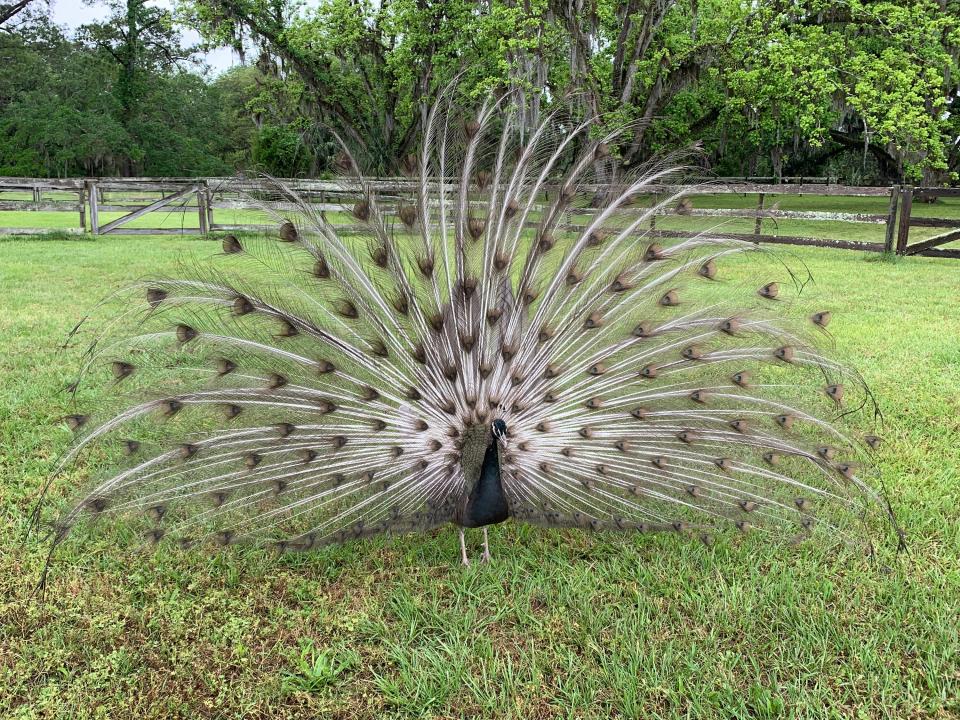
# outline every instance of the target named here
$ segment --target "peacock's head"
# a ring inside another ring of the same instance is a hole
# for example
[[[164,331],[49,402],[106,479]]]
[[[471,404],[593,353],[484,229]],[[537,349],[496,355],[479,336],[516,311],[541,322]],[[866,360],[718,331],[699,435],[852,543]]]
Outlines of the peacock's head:
[[[494,438],[501,442],[505,442],[507,434],[507,426],[504,420],[497,418],[492,423],[491,430]]]

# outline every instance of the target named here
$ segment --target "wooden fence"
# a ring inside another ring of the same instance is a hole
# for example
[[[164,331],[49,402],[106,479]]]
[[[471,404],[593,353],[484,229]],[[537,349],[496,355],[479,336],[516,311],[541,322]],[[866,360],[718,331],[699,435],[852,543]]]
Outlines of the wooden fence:
[[[913,199],[924,200],[935,199],[941,197],[960,197],[960,188],[916,188],[909,186],[904,186],[897,192],[891,192],[891,208],[899,195],[901,207],[895,250],[897,255],[920,255],[959,258],[960,250],[954,249],[944,249],[937,247],[960,239],[960,220],[943,218],[912,216]],[[911,227],[951,228],[932,237],[912,244],[909,241]]]
[[[699,208],[694,198],[690,206],[664,208],[657,215],[684,215],[707,218],[754,220],[753,233],[711,233],[719,236],[755,242],[813,246],[912,255],[960,258],[960,249],[939,247],[960,239],[960,219],[917,217],[912,213],[913,201],[939,197],[960,197],[960,189],[900,187],[852,187],[831,183],[829,178],[813,178],[817,183],[795,178],[789,183],[767,183],[715,181],[684,190],[691,195],[754,195],[757,201],[748,208]],[[51,232],[51,227],[2,228],[2,211],[70,212],[79,218],[69,231],[97,235],[205,234],[221,231],[256,231],[267,227],[259,223],[216,223],[216,210],[270,210],[281,213],[295,208],[274,183],[258,179],[224,178],[187,178],[42,179],[0,178],[0,235]],[[780,220],[826,221],[885,225],[884,242],[866,242],[839,238],[809,237],[763,232],[765,222]],[[777,199],[793,195],[889,198],[886,213],[862,213],[779,209]],[[359,195],[358,187],[349,183],[312,180],[281,180],[318,211],[337,212],[351,205]],[[409,179],[386,178],[369,181],[385,197],[400,201],[414,196],[417,186]],[[132,222],[158,213],[175,214],[180,220],[176,227],[133,227]],[[657,227],[657,216],[650,222],[650,234],[662,237],[685,237],[690,231]],[[911,227],[948,228],[944,232],[911,244]],[[649,203],[672,195],[681,187],[659,186],[648,189]],[[647,206],[623,208],[624,214],[646,211]],[[101,213],[121,213],[107,222],[101,221]],[[340,227],[345,231],[357,229],[344,220]],[[578,215],[597,212],[588,208],[577,208]],[[587,192],[604,191],[603,187],[586,186]],[[559,188],[547,188],[545,201]]]

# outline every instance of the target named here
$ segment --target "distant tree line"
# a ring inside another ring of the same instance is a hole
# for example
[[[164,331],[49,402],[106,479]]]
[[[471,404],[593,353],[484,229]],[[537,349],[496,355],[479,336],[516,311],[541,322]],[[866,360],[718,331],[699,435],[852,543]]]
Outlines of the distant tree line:
[[[197,72],[195,48],[184,47],[171,14],[139,0],[111,2],[113,14],[109,21],[81,27],[74,37],[67,37],[39,11],[20,21],[14,31],[0,32],[0,175],[37,176],[120,175],[180,176],[228,174],[247,169],[286,175],[322,172],[318,159],[329,156],[311,149],[309,127],[294,77],[281,80],[267,69],[267,57],[253,66],[237,68],[209,82]]]
[[[615,152],[622,169],[698,141],[708,171],[721,175],[834,175],[853,183],[907,181],[937,183],[953,180],[960,169],[960,0],[318,0],[181,0],[173,13],[140,0],[103,0],[111,19],[83,27],[70,38],[46,19],[41,2],[0,2],[0,174],[56,176],[86,174],[201,175],[260,170],[283,176],[325,174],[337,149],[327,128],[336,128],[380,173],[397,173],[401,159],[416,146],[428,109],[440,90],[459,74],[458,91],[466,106],[510,88],[526,96],[524,123],[530,127],[561,100],[578,115],[599,117],[601,126],[631,125]],[[206,47],[233,46],[245,63],[211,80],[197,72],[201,48],[186,47],[177,29],[187,23],[200,31]]]

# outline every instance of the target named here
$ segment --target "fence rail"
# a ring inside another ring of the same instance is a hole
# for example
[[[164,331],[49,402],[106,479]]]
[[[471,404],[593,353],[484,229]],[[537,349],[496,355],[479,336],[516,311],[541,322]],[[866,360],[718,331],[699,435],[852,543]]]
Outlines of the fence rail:
[[[622,208],[617,214],[638,214],[681,191],[688,195],[755,195],[757,199],[753,208],[701,208],[684,205],[657,209],[650,222],[649,234],[662,237],[680,237],[690,233],[657,227],[657,218],[667,215],[755,220],[752,233],[715,233],[721,237],[764,243],[801,245],[911,255],[960,258],[960,249],[941,247],[960,239],[960,219],[913,216],[913,201],[941,197],[960,197],[960,188],[874,187],[836,185],[831,178],[788,178],[789,182],[746,182],[724,178],[694,186],[656,185],[645,190],[648,204]],[[222,231],[261,230],[265,225],[254,223],[217,223],[216,210],[271,210],[280,213],[296,209],[286,190],[293,191],[316,211],[338,212],[351,205],[361,194],[359,182],[292,179],[273,181],[261,179],[212,177],[208,178],[84,178],[60,179],[0,178],[0,211],[25,211],[75,213],[79,219],[72,232],[100,235],[136,235],[205,234]],[[841,239],[763,233],[763,222],[773,220],[826,221],[885,225],[884,243]],[[793,195],[810,195],[889,198],[887,213],[861,213],[808,210],[782,210],[770,200]],[[415,195],[420,184],[407,178],[377,178],[364,181],[384,197],[400,202]],[[158,212],[178,214],[182,219],[179,227],[135,227],[130,224]],[[933,237],[910,243],[911,227],[946,229]],[[0,235],[50,232],[50,227],[0,227]],[[610,186],[588,185],[580,187],[588,193],[609,192]],[[545,205],[560,187],[547,186],[541,204]],[[101,213],[120,213],[119,217],[103,223]],[[360,229],[336,218],[344,232]],[[597,210],[577,207],[576,214],[589,215]],[[453,191],[458,185],[448,180],[442,185]],[[196,217],[196,225],[185,225],[190,216]],[[440,190],[441,182],[432,185]]]

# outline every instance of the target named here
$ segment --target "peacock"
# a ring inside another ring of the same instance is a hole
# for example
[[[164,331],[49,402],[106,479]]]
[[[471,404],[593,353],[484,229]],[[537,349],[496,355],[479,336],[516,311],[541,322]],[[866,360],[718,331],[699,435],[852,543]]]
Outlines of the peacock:
[[[796,313],[796,295],[807,281],[779,252],[717,232],[657,229],[657,217],[691,213],[676,163],[665,159],[634,170],[617,165],[617,130],[558,108],[531,129],[515,97],[505,92],[467,110],[446,90],[425,116],[419,152],[402,158],[405,194],[364,174],[369,159],[337,135],[339,180],[351,194],[340,211],[318,205],[276,180],[282,202],[263,206],[273,223],[260,234],[222,236],[222,252],[183,264],[178,276],[142,279],[106,298],[70,335],[93,334],[71,391],[98,388],[93,408],[64,418],[77,437],[58,467],[83,461],[92,485],[79,489],[52,523],[52,548],[83,527],[103,525],[137,543],[209,548],[249,542],[285,554],[377,535],[458,527],[461,563],[469,564],[464,530],[483,529],[483,561],[490,561],[488,527],[506,521],[590,531],[668,532],[712,543],[719,533],[758,533],[793,544],[817,536],[868,548],[877,533],[897,527],[885,495],[867,482],[877,435],[849,434],[844,417],[876,408],[861,376],[816,349],[831,344],[830,311]]]

